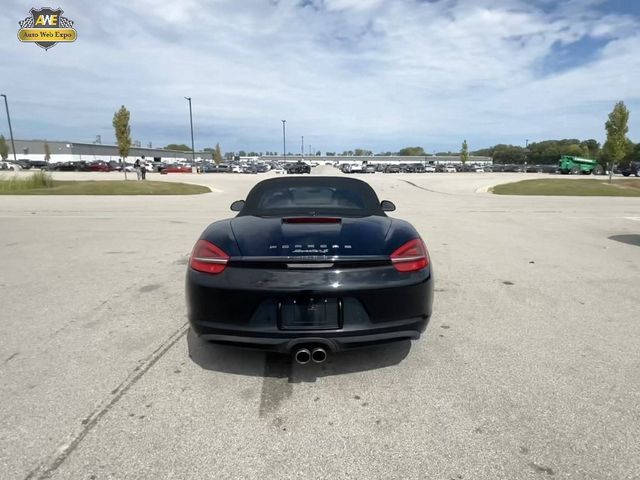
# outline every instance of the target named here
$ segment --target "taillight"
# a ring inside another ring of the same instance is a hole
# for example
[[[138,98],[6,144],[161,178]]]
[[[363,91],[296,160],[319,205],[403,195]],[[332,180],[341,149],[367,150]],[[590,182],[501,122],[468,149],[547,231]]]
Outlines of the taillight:
[[[198,240],[193,249],[190,259],[190,267],[200,272],[212,274],[220,274],[226,267],[229,257],[225,252],[215,245],[205,240]]]
[[[422,240],[418,238],[410,241],[406,243],[393,252],[390,257],[393,265],[400,272],[412,272],[420,270],[427,267],[429,264],[429,258],[427,250]]]

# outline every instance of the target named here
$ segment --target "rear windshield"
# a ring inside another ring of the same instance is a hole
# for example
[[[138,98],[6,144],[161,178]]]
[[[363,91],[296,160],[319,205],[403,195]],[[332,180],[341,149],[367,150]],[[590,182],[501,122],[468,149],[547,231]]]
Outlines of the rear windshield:
[[[367,183],[354,179],[335,177],[292,177],[266,180],[258,184],[250,191],[245,204],[239,215],[267,216],[332,214],[343,216],[358,216],[383,215],[377,195]]]

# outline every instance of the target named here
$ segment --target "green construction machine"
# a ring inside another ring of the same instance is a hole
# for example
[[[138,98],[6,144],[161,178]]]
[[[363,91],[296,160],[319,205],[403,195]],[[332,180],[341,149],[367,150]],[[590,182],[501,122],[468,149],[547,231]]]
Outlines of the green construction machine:
[[[590,175],[588,174],[600,175],[604,174],[604,169],[596,160],[577,157],[574,156],[562,155],[559,161],[559,169],[562,174],[583,174]]]

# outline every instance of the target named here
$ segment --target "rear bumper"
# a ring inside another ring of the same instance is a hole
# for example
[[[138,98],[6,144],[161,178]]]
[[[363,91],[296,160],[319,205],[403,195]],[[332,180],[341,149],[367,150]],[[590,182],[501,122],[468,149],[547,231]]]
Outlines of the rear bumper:
[[[408,339],[417,339],[426,328],[431,316],[433,293],[432,275],[429,269],[410,274],[400,274],[391,267],[320,272],[298,272],[273,270],[229,269],[219,275],[210,276],[188,269],[186,286],[188,315],[193,331],[203,339],[217,343],[276,351],[286,353],[301,345],[317,345],[335,351]],[[282,329],[279,305],[285,300],[296,299],[303,303],[310,298],[336,298],[341,303],[339,328],[323,329]]]
[[[428,323],[428,319],[407,325],[407,330],[402,329],[377,333],[369,332],[357,335],[345,336],[334,336],[329,333],[323,333],[319,336],[295,336],[291,338],[283,338],[283,336],[271,337],[262,337],[252,336],[245,333],[238,335],[239,331],[234,335],[224,334],[221,330],[216,333],[211,333],[213,330],[207,328],[208,333],[197,334],[204,340],[219,344],[273,351],[283,353],[289,353],[302,346],[322,346],[329,351],[334,352],[348,350],[354,348],[379,345],[396,341],[418,339]],[[197,332],[197,328],[193,328]]]

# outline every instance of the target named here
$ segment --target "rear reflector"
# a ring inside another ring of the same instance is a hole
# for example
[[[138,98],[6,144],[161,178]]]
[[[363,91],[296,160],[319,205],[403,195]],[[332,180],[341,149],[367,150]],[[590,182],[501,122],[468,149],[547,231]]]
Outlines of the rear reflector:
[[[425,268],[429,265],[429,258],[427,250],[422,240],[420,238],[409,241],[397,249],[390,257],[393,265],[400,272],[411,272],[418,271]]]
[[[226,267],[229,257],[225,252],[215,245],[205,240],[199,240],[195,245],[190,258],[190,267],[200,272],[212,274],[220,274]]]
[[[295,224],[330,224],[341,223],[341,218],[331,217],[288,217],[282,219],[282,223]]]

